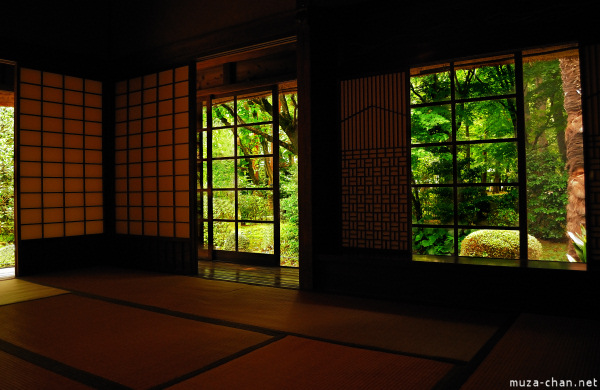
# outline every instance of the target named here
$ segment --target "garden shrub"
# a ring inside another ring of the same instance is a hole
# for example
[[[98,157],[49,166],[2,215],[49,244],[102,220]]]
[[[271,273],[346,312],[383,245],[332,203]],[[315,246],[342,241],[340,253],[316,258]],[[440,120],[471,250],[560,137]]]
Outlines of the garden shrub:
[[[232,251],[236,251],[236,239],[235,232],[231,232],[227,237],[223,245],[223,250]],[[246,235],[239,231],[238,236],[238,251],[247,251],[250,246],[250,240]]]
[[[14,267],[15,265],[15,246],[11,244],[3,247],[0,247],[0,268],[9,267]]]
[[[519,258],[519,232],[511,230],[478,230],[465,237],[461,244],[460,256],[486,257],[499,258],[515,259]],[[534,237],[528,234],[528,257],[533,260],[541,258],[542,250],[542,244]]]

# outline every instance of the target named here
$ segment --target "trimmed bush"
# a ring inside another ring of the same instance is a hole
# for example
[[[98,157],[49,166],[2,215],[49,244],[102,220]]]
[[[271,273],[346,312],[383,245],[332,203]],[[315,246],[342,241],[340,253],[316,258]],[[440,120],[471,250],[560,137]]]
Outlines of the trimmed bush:
[[[15,265],[15,246],[11,244],[3,247],[0,247],[0,268],[9,267],[14,267]]]
[[[229,251],[236,251],[236,239],[235,232],[231,232],[227,237],[225,241],[222,249]],[[250,240],[243,233],[239,232],[238,237],[238,251],[248,251],[250,244]]]
[[[468,235],[462,242],[460,250],[460,256],[484,257],[514,259],[519,259],[519,232],[511,230],[478,230]],[[528,255],[531,260],[540,259],[542,252],[542,244],[534,237],[528,234]]]

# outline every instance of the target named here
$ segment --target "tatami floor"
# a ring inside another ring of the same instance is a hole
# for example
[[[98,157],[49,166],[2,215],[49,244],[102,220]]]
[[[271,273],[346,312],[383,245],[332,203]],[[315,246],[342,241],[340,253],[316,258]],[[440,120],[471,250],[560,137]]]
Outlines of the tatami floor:
[[[186,389],[509,389],[512,381],[548,381],[537,387],[562,387],[558,381],[573,381],[577,388],[585,388],[580,382],[600,385],[600,321],[526,313],[490,312],[353,298],[200,278],[106,268],[94,268],[25,278],[0,280],[0,389],[81,389],[85,388]]]

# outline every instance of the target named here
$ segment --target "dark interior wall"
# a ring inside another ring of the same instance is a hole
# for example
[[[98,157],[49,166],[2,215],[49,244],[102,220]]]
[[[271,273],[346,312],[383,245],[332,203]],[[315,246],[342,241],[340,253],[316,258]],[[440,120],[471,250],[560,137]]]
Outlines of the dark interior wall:
[[[295,34],[295,0],[262,0],[258,2],[234,0],[212,1],[184,0],[136,0],[132,1],[112,1],[112,8],[110,20],[110,39],[111,55],[116,78],[136,72],[152,71],[164,64],[182,64],[203,55],[216,53]]]
[[[596,2],[588,0],[563,1],[559,2],[510,0],[499,2],[468,0],[445,1],[435,0],[408,2],[395,2],[380,0],[365,2],[354,2],[345,5],[333,0],[313,0],[313,23],[322,24],[326,31],[319,39],[336,51],[337,67],[342,74],[369,71],[375,72],[396,70],[404,66],[420,64],[462,57],[541,45],[575,41],[586,42],[597,41],[600,36],[594,9]]]
[[[36,68],[43,64],[44,70],[71,74],[75,76],[97,77],[107,65],[108,43],[108,32],[106,25],[109,14],[109,2],[98,0],[81,1],[73,0],[42,1],[37,0],[3,1],[0,13],[1,22],[0,35],[0,59],[18,61],[20,65]]]

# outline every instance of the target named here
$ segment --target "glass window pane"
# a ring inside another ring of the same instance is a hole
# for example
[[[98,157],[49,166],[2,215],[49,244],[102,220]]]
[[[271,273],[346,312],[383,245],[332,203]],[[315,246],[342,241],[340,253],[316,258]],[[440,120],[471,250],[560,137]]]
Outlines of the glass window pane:
[[[238,205],[240,220],[273,221],[273,191],[269,190],[250,190],[248,191],[242,191],[238,192]]]
[[[450,142],[452,135],[452,114],[450,105],[438,105],[440,106],[420,107],[416,107],[411,110],[411,140],[412,144],[427,143]]]
[[[235,159],[226,159],[224,160],[212,160],[212,174],[213,188],[235,188]]]
[[[260,158],[244,158],[238,160],[238,188],[251,188],[256,187],[267,188],[273,186],[273,159],[270,157],[264,157]]]
[[[453,166],[452,149],[448,146],[435,146],[431,147],[413,147],[411,151],[411,167],[414,184],[447,184],[453,182]]]
[[[212,157],[227,157],[234,156],[235,138],[233,133],[233,129],[227,128],[228,129],[213,130],[211,136],[212,134]]]
[[[272,103],[272,91],[261,92],[248,95],[240,96],[237,103],[237,123],[241,125],[248,123],[253,123],[271,121],[273,120],[272,115],[273,106]]]
[[[511,138],[516,137],[516,99],[501,99],[499,100],[490,100],[457,104],[456,107],[456,117],[457,141],[480,140]]]
[[[456,99],[471,98],[488,97],[515,93],[515,76],[514,61],[511,56],[505,56],[479,60],[462,61],[455,63],[456,75],[455,84]]]
[[[536,238],[542,246],[542,253],[538,259],[565,262],[569,261],[568,254],[577,262],[581,261],[567,232],[581,235],[581,227],[585,225],[585,184],[583,178],[583,137],[581,117],[581,107],[579,64],[577,48],[565,47],[534,51],[524,59],[523,73],[525,94],[525,123],[527,138],[526,148],[527,162],[527,202],[528,234]],[[568,154],[566,145],[571,145]]]
[[[234,105],[234,101],[230,98],[224,98],[226,99],[215,100],[213,101],[212,112],[212,127],[229,127],[234,125],[236,120],[235,116]]]
[[[209,224],[208,222],[204,222],[200,224],[200,248],[203,249],[207,249],[208,247],[208,230]]]
[[[272,154],[273,149],[271,140],[273,139],[272,125],[261,125],[259,126],[247,126],[238,128],[238,154],[241,156],[259,155]]]
[[[274,224],[270,223],[238,223],[239,234],[238,235],[238,252],[274,254]]]
[[[213,224],[213,243],[214,249],[219,250],[235,250],[235,222],[226,222],[214,221]],[[232,240],[234,244],[232,246]]]
[[[517,163],[517,146],[516,142],[500,142],[498,143],[470,144],[457,146],[458,181],[461,183],[504,183],[517,182],[518,178]]]
[[[518,211],[518,187],[512,186],[508,187],[504,186],[498,186],[484,187],[479,186],[475,187],[458,187],[458,212],[460,225],[479,225],[505,227],[518,227],[519,220]]]
[[[213,191],[213,219],[235,220],[235,191]]]
[[[453,229],[449,229],[426,227],[413,227],[412,232],[412,240],[413,238],[412,250],[414,254],[427,255],[452,255],[454,250],[454,234]]]
[[[432,224],[436,225],[441,224],[450,224],[454,222],[453,189],[446,187],[412,187],[413,197],[413,213],[412,217],[413,223]]]
[[[446,71],[435,73],[432,73],[429,69],[422,71],[430,74],[418,75],[411,77],[410,94],[410,104],[421,104],[438,102],[450,100],[451,94],[451,85],[450,72]],[[411,75],[420,70],[418,69],[411,70]]]

